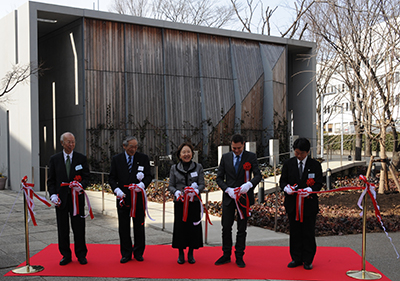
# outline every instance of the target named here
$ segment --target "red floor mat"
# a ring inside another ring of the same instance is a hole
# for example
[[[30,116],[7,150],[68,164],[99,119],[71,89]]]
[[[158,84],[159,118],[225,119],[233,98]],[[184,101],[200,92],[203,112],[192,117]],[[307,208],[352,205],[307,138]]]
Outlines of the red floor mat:
[[[205,247],[193,252],[197,263],[193,264],[186,263],[182,265],[177,263],[178,251],[169,245],[150,245],[146,246],[143,263],[133,260],[125,264],[120,263],[119,245],[99,244],[88,244],[88,265],[80,265],[74,257],[70,264],[63,266],[58,265],[61,258],[57,244],[51,244],[30,259],[30,264],[44,266],[44,270],[37,273],[29,274],[29,276],[64,276],[97,277],[141,278],[192,279],[266,279],[289,280],[356,280],[345,275],[348,270],[361,270],[362,261],[360,256],[350,248],[342,247],[318,247],[312,270],[306,270],[302,267],[288,269],[287,265],[290,260],[289,247],[267,246],[247,246],[244,257],[246,268],[238,268],[233,257],[232,262],[224,265],[215,266],[214,262],[222,255],[222,247]],[[367,262],[366,270],[381,273]],[[14,276],[18,275],[10,271],[4,276]],[[379,280],[390,280],[384,276]]]

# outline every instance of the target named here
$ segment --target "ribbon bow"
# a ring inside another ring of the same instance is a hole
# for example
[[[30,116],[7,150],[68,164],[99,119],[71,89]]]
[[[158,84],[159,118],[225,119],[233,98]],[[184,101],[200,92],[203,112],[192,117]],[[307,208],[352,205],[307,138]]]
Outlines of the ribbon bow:
[[[75,176],[74,180],[69,183],[61,183],[61,186],[68,186],[71,190],[72,199],[73,205],[73,216],[77,216],[79,213],[79,195],[83,193],[85,197],[88,205],[89,213],[89,214],[80,217],[85,218],[90,215],[91,219],[95,218],[94,217],[91,206],[90,201],[88,196],[84,190],[80,182],[82,180],[81,176],[77,175],[78,176]]]
[[[150,215],[148,210],[147,201],[147,194],[144,188],[136,184],[130,183],[132,184],[126,185],[123,186],[128,188],[130,190],[131,196],[131,202],[130,217],[135,217],[136,215],[136,206],[137,198],[136,193],[141,192],[142,194],[142,198],[143,202],[144,210],[150,220],[155,221]],[[140,177],[139,173],[144,174],[140,172],[137,174],[138,180]],[[122,200],[123,202],[123,198],[119,198],[120,200],[120,206]]]
[[[25,197],[28,210],[28,217],[29,215],[28,222],[31,218],[34,226],[37,226],[36,220],[34,214],[35,216],[35,212],[33,210],[35,205],[33,200],[33,196],[34,196],[40,201],[49,207],[51,207],[51,206],[50,202],[49,204],[46,199],[38,195],[34,192],[32,188],[35,185],[31,183],[27,183],[27,176],[25,176],[21,181],[22,185],[22,189]]]
[[[206,224],[207,222],[211,225],[213,225],[210,219],[208,211],[205,207],[200,197],[192,186],[188,186],[184,188],[184,193],[180,195],[177,199],[177,201],[180,201],[184,203],[183,210],[183,216],[182,220],[185,222],[187,221],[188,213],[189,202],[193,202],[195,197],[199,198],[200,205],[201,217],[199,221],[195,222],[193,222],[194,225],[198,225],[201,221],[205,211],[206,217]]]
[[[242,219],[244,218],[242,211],[239,206],[241,206],[246,209],[246,213],[249,217],[251,215],[250,211],[250,207],[249,200],[247,194],[247,193],[242,195],[245,196],[246,200],[246,206],[245,206],[240,202],[240,198],[242,194],[240,192],[241,188],[240,187],[236,187],[234,190],[235,195],[235,203],[241,220]]]

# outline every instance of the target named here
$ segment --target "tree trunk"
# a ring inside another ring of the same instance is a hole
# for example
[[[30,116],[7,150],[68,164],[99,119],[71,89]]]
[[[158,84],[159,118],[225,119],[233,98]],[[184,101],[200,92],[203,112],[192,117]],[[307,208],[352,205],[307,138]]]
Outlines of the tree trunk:
[[[371,149],[371,141],[369,137],[367,136],[365,136],[365,156],[368,157],[372,156]]]
[[[381,164],[380,178],[378,194],[383,194],[387,186],[387,180],[388,170],[387,163],[386,161],[382,161]],[[386,135],[385,128],[381,129],[380,146],[380,159],[383,160],[387,159],[385,145]]]
[[[357,161],[361,161],[361,157],[362,139],[362,134],[358,132],[360,131],[358,130],[356,130],[356,135],[355,152],[355,160]]]

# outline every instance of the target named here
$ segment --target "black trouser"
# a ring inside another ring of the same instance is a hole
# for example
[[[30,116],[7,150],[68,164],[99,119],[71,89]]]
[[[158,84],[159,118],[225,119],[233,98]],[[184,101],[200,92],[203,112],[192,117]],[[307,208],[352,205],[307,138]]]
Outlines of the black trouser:
[[[236,203],[232,200],[229,205],[222,204],[222,244],[223,242],[222,248],[224,255],[229,256],[231,255],[232,247],[233,244],[232,239],[232,228],[237,210]],[[239,206],[242,212],[244,218],[240,219],[239,213],[237,213],[237,229],[235,249],[235,257],[243,257],[246,244],[246,239],[247,219],[246,209],[241,206]]]
[[[57,224],[58,234],[58,244],[59,250],[62,256],[66,258],[71,258],[70,239],[70,229],[69,220],[71,220],[71,227],[73,232],[74,242],[74,249],[75,255],[78,259],[85,258],[87,254],[87,249],[85,241],[85,218],[83,218],[84,214],[84,204],[83,195],[79,195],[79,213],[77,216],[73,216],[73,208],[71,194],[68,194],[67,203],[65,209],[59,209],[59,207],[55,207],[56,211]]]
[[[288,214],[290,229],[290,254],[293,261],[299,262],[303,262],[310,265],[313,261],[316,251],[315,228],[316,219],[316,215],[304,215],[303,222],[296,221],[296,216],[295,212]]]
[[[144,225],[145,213],[143,208],[143,204],[142,197],[141,193],[137,193],[136,210],[135,217],[132,217],[133,225],[134,243],[132,248],[132,241],[130,233],[130,223],[131,219],[130,214],[130,208],[126,207],[121,208],[117,207],[118,215],[118,226],[120,241],[120,250],[122,257],[132,258],[132,252],[135,257],[142,257],[145,249],[145,229]]]

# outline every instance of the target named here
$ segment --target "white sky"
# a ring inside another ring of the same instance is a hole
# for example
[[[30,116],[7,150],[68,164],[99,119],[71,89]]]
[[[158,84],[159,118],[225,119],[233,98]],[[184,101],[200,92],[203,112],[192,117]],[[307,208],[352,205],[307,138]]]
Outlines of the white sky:
[[[280,36],[277,28],[281,29],[282,31],[286,29],[293,20],[293,9],[289,8],[294,6],[293,5],[294,0],[262,0],[264,6],[264,10],[268,5],[272,9],[277,6],[279,7],[275,12],[271,22],[271,35]],[[39,2],[59,5],[79,8],[90,9],[94,9],[104,11],[109,11],[109,9],[113,0],[37,0],[34,2]],[[1,18],[10,13],[19,7],[28,0],[0,0],[0,18]],[[252,33],[257,33],[255,29]],[[255,23],[257,21],[252,21]]]

